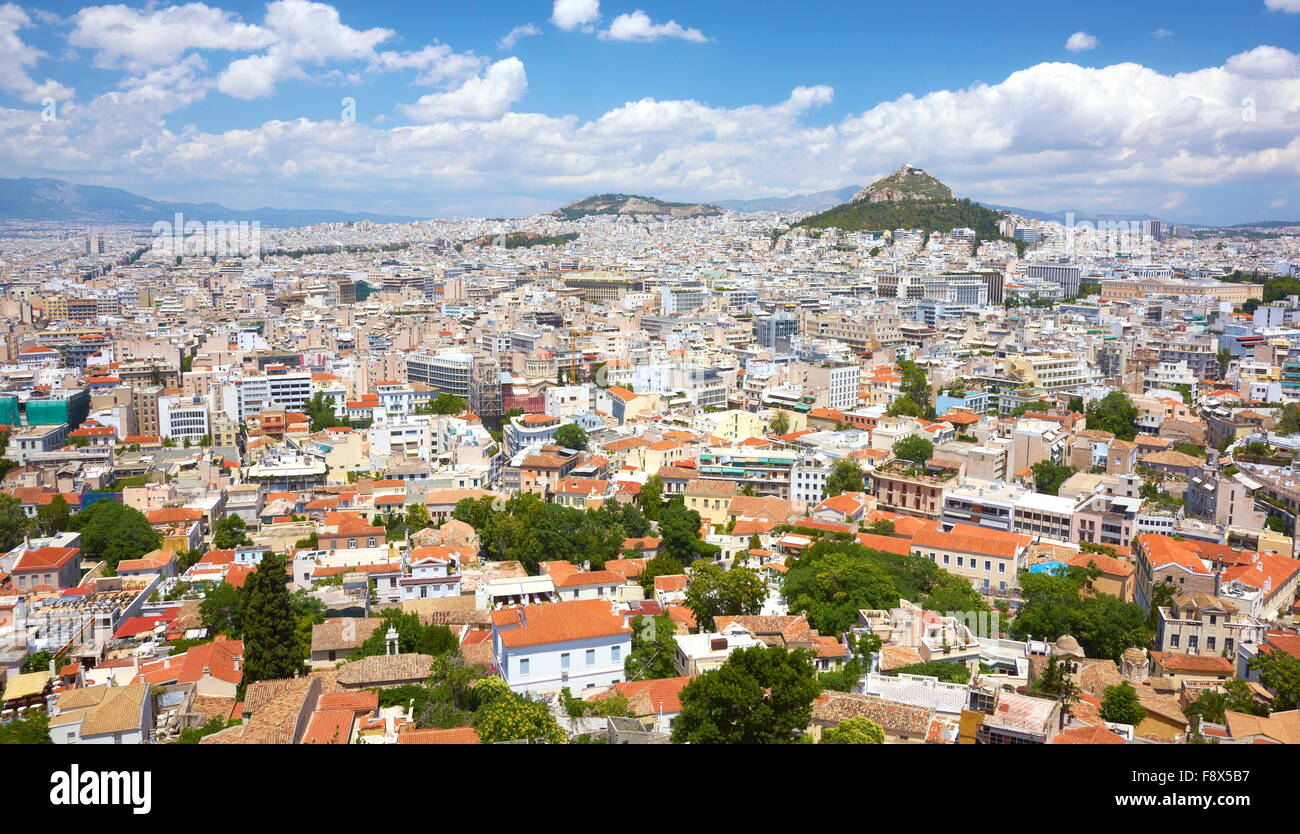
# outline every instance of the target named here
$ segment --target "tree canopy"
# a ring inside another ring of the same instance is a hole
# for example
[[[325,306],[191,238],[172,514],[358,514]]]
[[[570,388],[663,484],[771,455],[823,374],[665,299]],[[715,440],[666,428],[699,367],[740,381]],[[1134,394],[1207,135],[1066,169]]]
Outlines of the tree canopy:
[[[720,744],[771,744],[794,743],[797,733],[809,725],[813,701],[822,689],[815,676],[814,653],[805,649],[788,650],[784,647],[757,646],[733,651],[725,664],[693,679],[681,692],[682,711],[672,730],[673,743]]]
[[[698,562],[692,570],[690,580],[685,593],[685,604],[696,617],[696,622],[703,631],[714,631],[714,617],[721,616],[758,615],[767,596],[767,584],[756,571],[738,565],[726,571],[714,562]]]
[[[268,553],[245,579],[242,609],[245,653],[244,684],[263,680],[293,677],[304,669],[300,640],[288,585],[287,560],[280,555]]]
[[[1106,721],[1137,726],[1146,718],[1146,709],[1142,706],[1138,693],[1128,681],[1124,681],[1119,684],[1108,687],[1104,690],[1100,715]]]
[[[850,458],[842,458],[835,461],[825,484],[824,491],[825,497],[832,497],[848,492],[862,492],[864,488],[865,477],[861,465],[856,461]]]
[[[820,744],[885,744],[885,734],[882,726],[865,717],[855,716],[844,720],[838,726],[824,730],[821,735]]]
[[[1138,433],[1137,423],[1140,413],[1126,394],[1120,391],[1113,391],[1101,399],[1089,404],[1086,411],[1086,423],[1089,430],[1098,430],[1110,432],[1121,440],[1132,441]]]
[[[913,434],[903,438],[894,443],[892,451],[896,458],[920,464],[924,464],[934,456],[934,446],[931,441],[918,435]]]
[[[1146,613],[1136,603],[1128,603],[1112,595],[1095,593],[1085,588],[1089,581],[1087,572],[1079,568],[1072,568],[1058,575],[1027,573],[1021,576],[1023,604],[1008,628],[1014,639],[1054,640],[1067,633],[1075,637],[1089,657],[1117,660],[1127,648],[1147,645],[1153,636]]]
[[[589,442],[587,432],[579,425],[572,423],[566,423],[558,428],[554,435],[554,442],[562,447],[579,451],[587,450]]]
[[[137,510],[114,501],[100,501],[75,514],[69,521],[69,528],[80,531],[82,539],[81,545],[83,557],[92,560],[104,560],[108,575],[114,575],[119,561],[139,558],[161,546],[162,537],[149,523],[146,517]]]

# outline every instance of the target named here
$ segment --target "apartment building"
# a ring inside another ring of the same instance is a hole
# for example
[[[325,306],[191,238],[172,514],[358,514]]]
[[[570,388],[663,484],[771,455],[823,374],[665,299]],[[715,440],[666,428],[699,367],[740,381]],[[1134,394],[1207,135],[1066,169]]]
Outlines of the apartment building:
[[[975,589],[987,594],[1016,593],[1019,589],[1018,575],[1024,564],[1031,537],[1000,532],[957,524],[951,531],[921,530],[912,537],[911,555],[928,559],[944,570],[967,579]]]

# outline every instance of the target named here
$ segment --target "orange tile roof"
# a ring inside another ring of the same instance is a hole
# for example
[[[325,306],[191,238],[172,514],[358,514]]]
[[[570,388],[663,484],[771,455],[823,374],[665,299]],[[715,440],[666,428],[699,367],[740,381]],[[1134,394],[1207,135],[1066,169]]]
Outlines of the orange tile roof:
[[[564,602],[547,603],[493,611],[490,616],[504,646],[511,648],[580,640],[631,633],[631,629],[624,622],[623,617],[613,614],[609,602],[604,600],[576,600]]]

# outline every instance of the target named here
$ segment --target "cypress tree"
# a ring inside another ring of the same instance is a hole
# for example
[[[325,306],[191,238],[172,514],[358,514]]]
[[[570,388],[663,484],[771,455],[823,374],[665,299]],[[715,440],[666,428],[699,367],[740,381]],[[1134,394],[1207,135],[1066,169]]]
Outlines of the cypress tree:
[[[262,680],[288,678],[304,670],[287,583],[286,559],[282,556],[268,553],[256,569],[246,578],[243,604],[245,660],[244,685]]]

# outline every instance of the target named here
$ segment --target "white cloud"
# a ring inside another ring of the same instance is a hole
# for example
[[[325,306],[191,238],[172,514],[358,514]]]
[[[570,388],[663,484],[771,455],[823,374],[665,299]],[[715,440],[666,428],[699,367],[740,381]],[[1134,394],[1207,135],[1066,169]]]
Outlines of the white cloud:
[[[639,9],[630,14],[621,14],[614,19],[609,28],[600,33],[600,37],[613,40],[643,42],[651,42],[664,38],[678,38],[697,43],[707,42],[708,38],[698,29],[684,27],[673,20],[663,24],[655,24],[645,12]]]
[[[1153,33],[1156,38],[1163,38],[1172,37],[1175,33],[1174,31],[1166,28],[1159,28]]]
[[[44,57],[45,53],[25,43],[18,34],[20,30],[32,26],[31,20],[23,9],[11,2],[0,6],[0,89],[13,93],[28,102],[36,103],[47,97],[57,100],[66,100],[72,96],[74,90],[50,79],[40,82],[35,81],[26,70]]]
[[[1300,12],[1300,0],[1265,0],[1265,5],[1267,9],[1274,11],[1278,11],[1294,13]]]
[[[1275,199],[1269,204],[1269,208],[1276,209],[1285,208],[1288,204],[1287,198],[1280,197]]]
[[[494,63],[484,75],[470,78],[455,90],[423,96],[414,104],[402,108],[407,115],[424,122],[434,122],[453,119],[484,120],[499,119],[509,110],[510,106],[522,98],[528,87],[524,65],[519,59],[512,57]]]
[[[1282,79],[1300,76],[1300,56],[1280,48],[1266,45],[1262,45],[1252,50],[1232,56],[1226,63],[1226,68],[1235,74],[1250,78],[1265,79]]]
[[[556,26],[564,30],[569,31],[580,28],[587,32],[600,19],[599,0],[554,0],[552,17],[551,19]]]
[[[798,193],[869,181],[908,160],[933,171],[963,196],[1028,207],[1157,211],[1181,198],[1194,207],[1202,187],[1236,185],[1253,194],[1300,192],[1300,77],[1293,71],[1300,56],[1275,46],[1252,49],[1206,69],[1167,75],[1131,62],[1093,69],[1066,62],[1037,64],[993,83],[896,98],[831,122],[813,124],[808,114],[836,95],[829,86],[795,87],[781,103],[724,108],[690,100],[631,100],[594,118],[514,112],[528,91],[524,64],[515,57],[493,62],[437,44],[411,51],[377,51],[374,40],[352,29],[310,48],[268,22],[277,42],[251,58],[282,63],[263,67],[240,58],[220,77],[249,95],[273,90],[277,79],[314,70],[316,54],[358,56],[322,61],[329,70],[349,59],[364,73],[414,71],[420,81],[440,87],[391,114],[389,123],[277,120],[244,129],[211,132],[167,123],[166,115],[204,96],[215,84],[201,55],[135,73],[110,94],[61,108],[59,121],[44,124],[36,111],[0,109],[0,157],[11,171],[101,183],[110,169],[134,184],[185,182],[193,193],[241,194],[249,204],[283,202],[288,194],[348,194],[355,205],[384,197],[405,204],[404,213],[439,213],[448,205],[476,205],[485,214],[589,191],[623,191],[697,200]],[[1243,118],[1242,101],[1253,99],[1253,119]],[[16,32],[13,10],[0,17]]]
[[[1095,36],[1081,31],[1071,35],[1066,41],[1065,48],[1070,51],[1075,52],[1089,50],[1098,46],[1100,42]]]
[[[418,84],[433,85],[460,82],[482,70],[488,63],[487,59],[476,56],[471,53],[457,53],[450,46],[435,43],[416,51],[400,52],[379,52],[371,64],[371,70],[392,72],[413,69],[420,70],[414,81]]]
[[[497,44],[499,49],[504,50],[512,50],[519,40],[526,37],[540,35],[541,31],[535,24],[527,23],[513,28]]]
[[[248,99],[263,97],[272,93],[277,83],[286,79],[307,77],[304,65],[318,65],[332,61],[363,61],[375,58],[375,47],[395,35],[392,30],[380,28],[358,30],[341,23],[338,10],[332,6],[308,0],[276,0],[267,6],[265,25],[273,35],[273,41],[265,53],[240,59],[231,63],[218,79],[218,90],[237,98]]]
[[[122,5],[91,6],[82,9],[71,18],[74,26],[68,41],[74,46],[94,50],[96,63],[102,67],[121,66],[136,70],[173,63],[189,49],[220,49],[246,52],[270,46],[276,35],[263,27],[245,23],[233,13],[197,2],[158,9],[148,7],[141,11]]]

